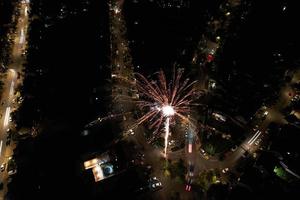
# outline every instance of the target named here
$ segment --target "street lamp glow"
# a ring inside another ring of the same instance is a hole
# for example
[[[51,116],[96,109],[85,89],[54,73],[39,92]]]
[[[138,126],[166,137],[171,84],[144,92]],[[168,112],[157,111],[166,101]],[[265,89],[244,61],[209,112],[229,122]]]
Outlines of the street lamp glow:
[[[163,114],[168,117],[174,115],[175,113],[175,112],[172,106],[168,105],[164,106],[163,105],[162,110]]]
[[[14,74],[17,72],[13,69],[9,69],[10,72]]]
[[[114,10],[115,14],[117,14],[121,12],[119,8],[115,7]]]

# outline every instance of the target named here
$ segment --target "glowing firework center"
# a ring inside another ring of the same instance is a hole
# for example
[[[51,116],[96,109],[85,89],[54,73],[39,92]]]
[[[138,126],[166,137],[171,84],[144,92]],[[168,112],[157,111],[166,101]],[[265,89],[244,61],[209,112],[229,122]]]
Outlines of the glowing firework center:
[[[169,117],[175,114],[175,112],[172,106],[168,105],[162,107],[162,111],[164,115],[164,116]]]

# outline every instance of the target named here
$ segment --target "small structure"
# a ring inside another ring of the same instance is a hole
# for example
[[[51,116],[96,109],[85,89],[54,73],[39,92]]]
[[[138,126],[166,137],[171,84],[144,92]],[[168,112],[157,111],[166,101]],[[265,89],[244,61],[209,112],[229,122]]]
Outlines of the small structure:
[[[84,162],[84,166],[85,170],[89,170],[92,169],[95,181],[96,182],[100,181],[114,175],[114,169],[113,160],[109,154],[110,153],[106,152],[95,158],[88,160]]]

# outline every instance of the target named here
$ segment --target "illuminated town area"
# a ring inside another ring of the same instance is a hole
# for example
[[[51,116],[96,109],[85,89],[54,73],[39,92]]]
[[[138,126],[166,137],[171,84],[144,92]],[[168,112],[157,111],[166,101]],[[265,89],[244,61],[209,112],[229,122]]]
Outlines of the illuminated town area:
[[[0,0],[0,130],[0,200],[82,199],[87,200],[106,199],[165,200],[213,200],[298,199],[300,191],[300,162],[298,142],[300,138],[300,44],[298,24],[300,17],[298,2],[283,0],[276,1],[224,0],[66,0]]]

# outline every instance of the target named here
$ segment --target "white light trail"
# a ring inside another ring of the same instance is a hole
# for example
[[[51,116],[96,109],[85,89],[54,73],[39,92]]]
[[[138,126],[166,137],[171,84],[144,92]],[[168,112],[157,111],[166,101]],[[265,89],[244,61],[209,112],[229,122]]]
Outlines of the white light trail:
[[[253,144],[262,133],[263,132],[259,132],[259,134],[254,138],[250,144],[251,146]]]
[[[13,95],[14,91],[14,81],[12,81],[10,86],[9,97],[11,97]]]
[[[255,135],[251,138],[250,139],[247,143],[248,143],[248,144],[252,142],[250,141],[252,141],[255,136],[256,138],[256,136],[259,132],[259,131],[258,129],[255,133]]]
[[[167,117],[165,123],[165,139],[164,143],[165,142],[164,153],[165,159],[167,156],[167,151],[168,143],[169,131],[169,127],[170,119],[171,118]]]
[[[255,141],[262,133],[261,131],[257,131],[256,133],[248,142],[249,145],[252,145]]]
[[[8,107],[6,109],[4,120],[4,125],[3,123],[4,129],[8,124],[10,115],[10,111],[11,109],[12,108]]]
[[[1,157],[3,143],[3,140],[1,140],[0,145],[0,155]]]
[[[27,6],[26,5],[25,8],[24,13],[27,18],[28,10]]]
[[[24,30],[22,29],[21,28],[20,39],[19,43],[22,44],[24,43],[25,39]]]

